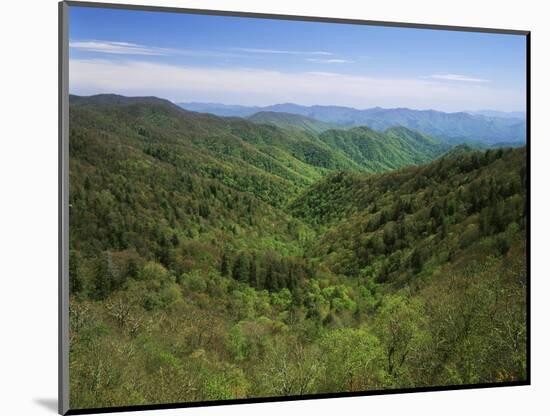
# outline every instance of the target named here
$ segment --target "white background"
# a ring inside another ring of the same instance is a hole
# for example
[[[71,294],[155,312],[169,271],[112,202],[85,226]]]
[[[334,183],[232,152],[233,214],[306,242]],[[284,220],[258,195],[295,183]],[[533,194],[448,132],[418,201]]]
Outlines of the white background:
[[[57,0],[12,0],[3,2],[0,17],[1,96],[0,155],[0,382],[0,415],[54,415],[57,403],[57,94]],[[464,391],[424,393],[370,397],[186,409],[136,413],[140,415],[264,415],[333,414],[482,415],[548,414],[550,407],[549,329],[550,277],[546,273],[549,227],[548,193],[550,138],[547,129],[550,124],[548,109],[550,69],[549,65],[550,29],[545,1],[471,0],[391,0],[381,1],[337,0],[323,2],[319,0],[196,0],[146,1],[132,0],[137,4],[158,5],[377,20],[532,30],[532,307],[532,386]]]

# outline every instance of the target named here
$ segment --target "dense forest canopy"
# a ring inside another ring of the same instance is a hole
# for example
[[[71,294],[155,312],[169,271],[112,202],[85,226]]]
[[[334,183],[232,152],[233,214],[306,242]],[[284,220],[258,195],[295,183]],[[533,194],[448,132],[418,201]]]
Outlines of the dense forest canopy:
[[[422,132],[397,125],[378,132],[364,126],[342,129],[310,119],[268,114],[246,119],[191,112],[162,99],[103,95],[91,97],[70,97],[70,358],[71,408],[80,408],[197,401],[513,381],[526,379],[526,147],[479,150],[465,145],[454,147]]]

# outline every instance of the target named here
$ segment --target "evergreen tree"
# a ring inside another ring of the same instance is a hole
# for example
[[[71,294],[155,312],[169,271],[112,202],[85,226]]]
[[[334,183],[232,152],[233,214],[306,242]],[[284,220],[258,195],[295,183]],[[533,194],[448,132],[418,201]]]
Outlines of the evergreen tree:
[[[264,281],[265,281],[265,286],[269,291],[273,291],[277,290],[277,286],[278,286],[277,282],[275,282],[273,266],[270,264],[268,264]]]
[[[232,277],[237,280],[243,282],[249,282],[249,276],[248,263],[244,255],[245,254],[240,253],[237,257],[234,263],[232,271]]]
[[[175,233],[172,235],[171,242],[174,247],[176,247],[178,246],[180,242],[178,237],[176,233]]]
[[[229,277],[229,270],[230,272],[228,257],[226,253],[224,252],[222,256],[220,268],[220,272],[222,276],[227,277]]]
[[[417,273],[421,271],[423,266],[423,257],[420,250],[417,248],[415,248],[412,253],[411,256],[411,266],[414,272]]]
[[[139,269],[136,261],[133,258],[128,261],[127,270],[127,276],[133,278],[137,278],[139,271]]]
[[[259,276],[257,270],[256,256],[252,255],[250,259],[249,270],[249,284],[254,287],[260,289],[260,285]]]

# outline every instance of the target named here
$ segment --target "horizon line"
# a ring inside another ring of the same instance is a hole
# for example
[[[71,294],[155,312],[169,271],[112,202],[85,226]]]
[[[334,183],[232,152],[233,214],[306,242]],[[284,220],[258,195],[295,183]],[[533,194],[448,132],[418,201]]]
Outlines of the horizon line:
[[[466,113],[466,114],[490,111],[507,114],[514,113],[528,114],[526,110],[499,110],[488,108],[473,110],[447,111],[431,108],[417,108],[397,106],[395,107],[385,107],[377,106],[360,108],[347,105],[327,104],[314,104],[310,105],[287,101],[288,102],[277,102],[270,104],[262,105],[256,104],[252,105],[238,104],[230,104],[219,102],[195,101],[186,101],[174,100],[164,97],[156,95],[124,95],[116,93],[98,93],[86,95],[76,94],[69,91],[69,95],[81,97],[91,97],[105,95],[110,95],[128,98],[155,98],[168,101],[175,105],[179,106],[187,104],[220,105],[220,106],[254,108],[263,109],[267,107],[282,105],[293,105],[310,108],[313,107],[337,107],[351,109],[359,111],[363,111],[375,109],[390,110],[401,110],[424,111],[426,112],[431,111],[449,114]]]

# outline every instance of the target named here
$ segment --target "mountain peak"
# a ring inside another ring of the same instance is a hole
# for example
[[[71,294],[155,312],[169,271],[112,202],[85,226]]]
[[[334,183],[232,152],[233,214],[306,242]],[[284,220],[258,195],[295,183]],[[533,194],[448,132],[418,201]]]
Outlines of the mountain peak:
[[[153,96],[138,96],[132,97],[113,94],[99,94],[88,96],[71,95],[69,97],[71,105],[85,104],[92,105],[119,105],[123,106],[139,104],[146,104],[167,105],[173,108],[182,109],[167,99],[160,98]]]

